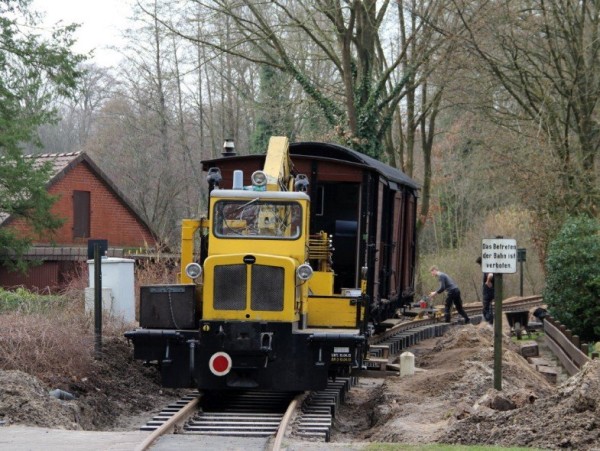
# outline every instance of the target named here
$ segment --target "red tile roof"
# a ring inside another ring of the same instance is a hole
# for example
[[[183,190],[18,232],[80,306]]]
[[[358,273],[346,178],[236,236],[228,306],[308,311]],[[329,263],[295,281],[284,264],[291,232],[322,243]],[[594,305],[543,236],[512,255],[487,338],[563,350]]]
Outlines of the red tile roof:
[[[52,170],[53,177],[55,176],[63,170],[78,157],[84,153],[81,152],[72,152],[68,153],[59,153],[49,154],[29,155],[25,157],[34,159],[34,166],[39,168],[46,163],[50,163],[52,166],[53,172]]]

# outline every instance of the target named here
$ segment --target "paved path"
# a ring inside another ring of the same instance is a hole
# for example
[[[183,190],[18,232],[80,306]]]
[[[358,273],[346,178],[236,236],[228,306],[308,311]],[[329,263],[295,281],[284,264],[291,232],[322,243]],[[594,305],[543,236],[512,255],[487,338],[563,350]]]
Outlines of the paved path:
[[[148,432],[136,431],[111,432],[79,431],[21,426],[5,426],[0,428],[0,450],[5,451],[103,451],[132,451],[147,436]]]
[[[100,432],[96,431],[79,431],[22,426],[0,426],[0,451],[133,451],[147,436],[149,432],[135,431]],[[162,437],[151,447],[151,451],[199,451],[264,451],[270,449],[272,438],[191,436],[187,435],[168,435]],[[364,449],[368,444],[355,443],[351,444],[335,443],[314,443],[288,440],[284,439],[281,449],[289,451],[323,451],[327,450],[346,451],[354,451]]]

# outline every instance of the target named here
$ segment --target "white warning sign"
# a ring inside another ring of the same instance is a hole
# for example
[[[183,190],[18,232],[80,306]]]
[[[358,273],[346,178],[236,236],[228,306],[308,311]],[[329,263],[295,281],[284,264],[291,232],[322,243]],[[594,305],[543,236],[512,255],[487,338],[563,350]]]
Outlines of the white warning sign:
[[[482,272],[503,273],[517,273],[517,244],[515,239],[482,239]]]

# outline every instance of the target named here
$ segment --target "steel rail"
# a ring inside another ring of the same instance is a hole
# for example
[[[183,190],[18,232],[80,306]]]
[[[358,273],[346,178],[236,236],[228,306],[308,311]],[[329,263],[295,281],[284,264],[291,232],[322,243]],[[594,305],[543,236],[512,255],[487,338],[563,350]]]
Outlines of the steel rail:
[[[281,449],[282,442],[289,425],[289,423],[300,401],[305,395],[303,392],[294,398],[290,403],[282,419],[276,435],[272,445],[270,448],[270,451],[280,451]]]
[[[198,396],[189,401],[184,407],[177,412],[168,420],[154,431],[139,445],[135,449],[135,451],[146,451],[153,443],[156,440],[161,436],[171,432],[177,427],[184,423],[192,415],[196,409],[200,400],[200,396]]]

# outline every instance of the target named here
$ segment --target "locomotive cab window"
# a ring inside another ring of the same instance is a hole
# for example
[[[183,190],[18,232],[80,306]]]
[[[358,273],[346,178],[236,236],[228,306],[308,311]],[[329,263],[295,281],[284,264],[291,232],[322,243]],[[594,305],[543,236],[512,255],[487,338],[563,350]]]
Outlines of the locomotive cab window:
[[[216,202],[213,216],[213,228],[215,236],[221,238],[260,239],[294,240],[300,237],[302,229],[302,206],[296,202],[287,202],[263,200],[256,199],[246,200],[224,200]]]

